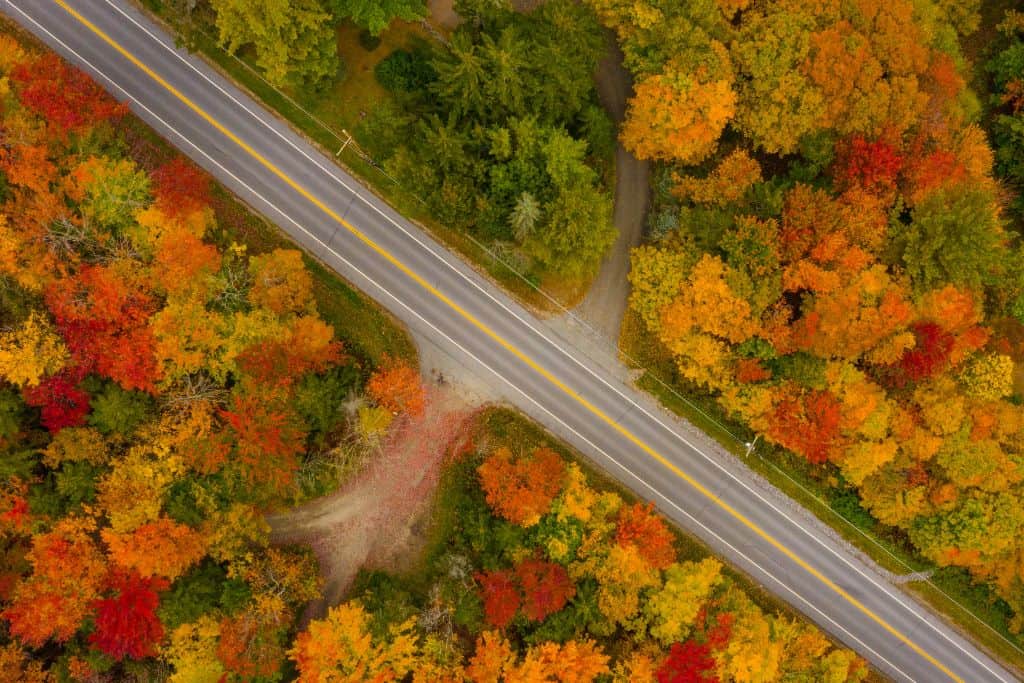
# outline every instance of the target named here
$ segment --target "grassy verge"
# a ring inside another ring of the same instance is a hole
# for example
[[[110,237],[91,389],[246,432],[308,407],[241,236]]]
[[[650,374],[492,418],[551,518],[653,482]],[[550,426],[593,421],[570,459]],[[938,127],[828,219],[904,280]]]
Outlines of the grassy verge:
[[[755,436],[746,426],[729,419],[712,398],[684,391],[675,386],[672,359],[642,334],[642,322],[633,312],[627,312],[619,345],[625,353],[646,370],[637,383],[639,387],[655,396],[665,407],[684,418],[709,435],[788,496],[802,505],[883,568],[898,575],[933,569],[930,581],[909,582],[904,586],[963,632],[1021,673],[1024,669],[1024,655],[1004,638],[1016,643],[1018,639],[1009,629],[1011,611],[989,588],[972,582],[968,573],[960,568],[940,568],[918,555],[902,533],[881,524],[860,506],[855,492],[837,489],[830,485],[836,481],[830,468],[811,465],[802,458],[782,449],[759,441],[754,455],[746,457],[744,443]]]
[[[197,10],[189,26],[185,26],[170,6],[159,0],[134,0],[164,22],[186,41],[189,49],[205,58],[269,109],[285,119],[326,153],[333,154],[342,148],[348,132],[357,132],[361,122],[376,108],[396,100],[376,82],[373,71],[377,63],[393,51],[412,47],[418,43],[435,40],[418,24],[395,21],[381,34],[379,44],[370,51],[361,44],[358,29],[350,24],[337,27],[339,55],[343,64],[342,74],[324,91],[315,93],[296,90],[281,91],[266,83],[248,63],[244,51],[235,58],[216,45],[212,20]],[[403,187],[367,159],[380,159],[381,155],[372,138],[362,136],[356,145],[348,145],[337,159],[343,167],[407,218],[415,222],[489,276],[524,304],[536,310],[550,312],[579,303],[585,294],[591,278],[577,280],[550,276],[538,281],[528,281],[467,234],[447,227],[433,218],[414,188]]]

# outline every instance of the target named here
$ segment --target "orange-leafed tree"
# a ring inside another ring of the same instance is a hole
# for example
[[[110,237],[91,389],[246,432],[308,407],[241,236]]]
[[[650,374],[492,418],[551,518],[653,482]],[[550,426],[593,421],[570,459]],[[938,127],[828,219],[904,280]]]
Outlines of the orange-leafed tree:
[[[610,672],[608,665],[610,659],[593,640],[569,640],[564,643],[546,642],[529,648],[520,663],[508,668],[506,681],[537,681],[556,680],[568,683],[589,683]]]
[[[477,638],[474,652],[467,665],[465,673],[468,680],[474,683],[492,683],[501,680],[507,669],[514,663],[515,654],[509,641],[496,631],[484,631]]]
[[[280,668],[285,655],[279,623],[285,615],[278,613],[270,614],[254,613],[250,610],[244,610],[238,614],[222,619],[219,628],[219,638],[216,649],[217,657],[225,669],[243,680],[254,680],[273,676]]]
[[[701,162],[713,152],[723,129],[735,114],[736,98],[728,78],[711,78],[703,68],[688,74],[676,68],[669,68],[668,73],[649,76],[636,85],[621,136],[623,144],[640,158],[694,164]]]
[[[537,448],[528,456],[515,458],[509,449],[503,447],[496,450],[478,466],[478,473],[487,502],[498,516],[521,526],[533,526],[549,510],[552,502],[561,490],[565,476],[565,463],[558,454],[547,448]]]
[[[414,416],[422,413],[425,407],[425,391],[417,371],[409,364],[399,359],[385,358],[381,366],[372,374],[367,383],[366,390],[371,399],[380,406],[396,414],[407,413]]]
[[[205,546],[201,533],[165,517],[144,524],[130,532],[120,533],[105,528],[100,534],[107,545],[112,562],[126,569],[135,571],[143,578],[158,576],[173,580],[180,576],[204,556]]]
[[[312,621],[307,630],[299,634],[288,654],[295,663],[299,673],[299,681],[306,682],[333,681],[398,681],[412,671],[417,658],[417,649],[411,621],[392,626],[388,639],[374,638],[370,632],[370,617],[359,602],[349,602],[330,609],[326,618]]]
[[[293,249],[276,249],[266,254],[251,257],[249,261],[249,271],[252,277],[253,283],[249,293],[249,299],[253,305],[266,308],[281,316],[313,311],[314,305],[312,290],[312,279],[303,262],[301,252]]]
[[[766,418],[768,426],[766,434],[771,440],[805,457],[809,462],[817,464],[824,463],[839,445],[842,403],[828,391],[799,391],[792,387],[783,387],[773,409]]]
[[[68,517],[57,523],[51,531],[35,536],[26,558],[32,567],[32,573],[16,587],[11,602],[2,614],[9,623],[10,632],[26,645],[40,648],[48,639],[64,642],[70,639],[92,613],[94,600],[99,597],[108,569],[105,558],[91,538],[95,525],[92,520]]]
[[[286,491],[291,485],[298,466],[298,456],[302,453],[306,434],[299,417],[285,401],[264,395],[234,393],[228,408],[219,412],[235,442],[235,453],[244,473],[251,482],[270,486],[277,491]]]
[[[655,512],[652,504],[635,503],[634,505],[621,508],[617,519],[615,537],[618,544],[623,545],[632,544],[643,558],[654,568],[664,569],[676,561],[675,539],[662,517]]]
[[[42,663],[29,656],[27,652],[14,643],[9,643],[0,647],[0,680],[22,683],[53,683],[56,679],[50,672],[44,671]]]

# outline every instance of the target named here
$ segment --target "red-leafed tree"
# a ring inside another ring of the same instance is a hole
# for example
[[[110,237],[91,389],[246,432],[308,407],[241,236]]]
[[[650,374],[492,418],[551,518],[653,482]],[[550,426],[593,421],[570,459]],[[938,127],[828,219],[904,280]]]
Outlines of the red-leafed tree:
[[[903,166],[903,158],[892,146],[882,140],[870,142],[858,135],[839,147],[839,154],[833,170],[833,175],[840,186],[856,185],[870,191],[888,191],[893,189],[898,175]]]
[[[157,375],[157,366],[153,351],[154,341],[148,326],[148,319],[156,304],[139,282],[130,282],[111,268],[100,266],[85,266],[72,277],[53,283],[46,291],[46,301],[75,363],[83,373],[95,372],[116,381],[125,389],[152,391]]]
[[[55,433],[66,427],[75,427],[84,424],[86,416],[89,412],[90,395],[79,387],[77,373],[63,372],[46,379],[34,387],[26,387],[24,391],[24,399],[27,405],[41,408],[41,422],[50,432]]]
[[[162,165],[151,174],[154,194],[158,208],[167,216],[185,216],[210,205],[211,195],[211,183],[208,175],[181,156],[177,156],[170,161]]]
[[[914,333],[916,341],[915,346],[907,350],[900,359],[896,382],[901,385],[908,381],[919,381],[932,376],[944,368],[948,362],[954,345],[954,337],[937,323],[930,321],[920,321],[910,325],[910,330]]]
[[[230,409],[219,411],[235,440],[235,450],[239,461],[251,482],[271,485],[275,490],[283,491],[291,485],[298,465],[297,456],[302,452],[306,434],[293,410],[281,401],[262,396],[236,394],[232,396]]]
[[[801,394],[786,391],[768,416],[768,436],[775,442],[803,456],[811,463],[818,464],[825,462],[834,448],[839,437],[841,416],[841,402],[828,391],[809,391]]]
[[[955,185],[963,180],[966,175],[966,169],[953,152],[946,150],[935,150],[930,153],[908,156],[913,162],[908,162],[908,167],[904,174],[907,186],[906,194],[912,203],[916,204],[925,196],[934,190]]]
[[[653,568],[664,569],[676,561],[676,552],[674,546],[674,538],[664,521],[654,510],[652,504],[637,503],[631,506],[623,507],[619,513],[616,529],[616,541],[623,546],[633,544],[639,553]]]
[[[21,104],[46,118],[47,122],[63,134],[79,131],[90,127],[101,121],[119,117],[127,113],[127,106],[117,102],[87,75],[82,71],[69,65],[54,53],[46,53],[35,60],[15,66],[11,72],[11,78],[20,86],[17,93]]]
[[[483,601],[485,620],[492,626],[499,629],[503,629],[512,621],[519,609],[521,602],[521,595],[516,583],[515,575],[509,570],[478,573],[475,578],[480,587],[479,594]]]
[[[673,644],[670,650],[670,654],[656,673],[657,683],[718,683],[719,679],[714,673],[716,663],[711,654],[708,646],[691,641]]]
[[[114,571],[109,578],[109,586],[113,596],[95,601],[94,606],[96,611],[95,630],[89,637],[89,642],[105,654],[119,661],[127,657],[138,660],[156,654],[156,647],[163,638],[164,629],[156,613],[159,602],[159,592],[167,589],[170,583],[159,577],[144,579],[135,572]]]
[[[722,650],[728,643],[732,634],[732,627],[735,621],[735,614],[728,612],[721,612],[715,615],[713,624],[705,623],[705,632],[704,643],[712,650]]]
[[[539,559],[528,559],[516,564],[515,571],[523,596],[522,610],[525,616],[534,621],[542,621],[550,615],[562,609],[575,594],[576,589],[564,566]]]

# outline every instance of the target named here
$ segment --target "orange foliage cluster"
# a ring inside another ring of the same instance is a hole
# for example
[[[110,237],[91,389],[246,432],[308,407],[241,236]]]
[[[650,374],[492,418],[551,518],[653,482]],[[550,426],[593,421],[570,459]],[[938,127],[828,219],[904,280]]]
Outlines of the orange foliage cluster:
[[[481,485],[488,503],[499,516],[521,526],[530,526],[536,523],[548,510],[554,498],[561,491],[564,477],[564,463],[558,454],[548,448],[537,448],[530,456],[515,458],[508,448],[499,448],[486,459],[478,468]]]
[[[621,545],[632,545],[648,564],[658,569],[664,569],[676,561],[673,536],[662,517],[655,512],[652,504],[637,503],[621,509],[616,526],[616,541]]]
[[[372,375],[367,384],[367,393],[378,405],[396,414],[407,413],[414,416],[421,414],[425,406],[425,391],[417,371],[405,362],[385,359],[383,365]]]

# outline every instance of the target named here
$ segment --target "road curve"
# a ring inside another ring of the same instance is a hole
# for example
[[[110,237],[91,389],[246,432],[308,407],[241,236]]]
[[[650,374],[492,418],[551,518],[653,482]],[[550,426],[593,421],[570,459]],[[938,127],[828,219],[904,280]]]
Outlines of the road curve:
[[[333,268],[464,363],[503,383],[522,409],[565,438],[608,471],[772,591],[898,681],[1013,681],[1015,677],[823,532],[818,523],[791,514],[744,469],[699,445],[678,422],[652,407],[651,401],[604,370],[610,359],[588,357],[387,206],[273,116],[199,60],[175,49],[172,37],[121,0],[0,0],[0,9],[73,62],[86,69],[169,140]]]

